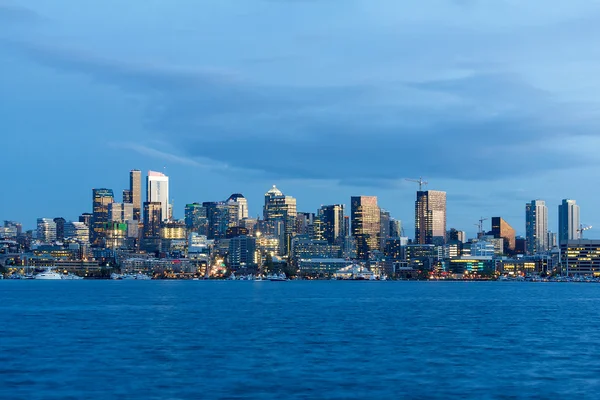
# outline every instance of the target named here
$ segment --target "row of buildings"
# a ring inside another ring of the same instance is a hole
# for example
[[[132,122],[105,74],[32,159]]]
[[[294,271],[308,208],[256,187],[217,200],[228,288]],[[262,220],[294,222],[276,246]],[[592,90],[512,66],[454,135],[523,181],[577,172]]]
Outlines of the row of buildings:
[[[575,254],[568,246],[581,238],[582,228],[579,222],[579,208],[574,200],[564,200],[559,208],[559,230],[557,240],[547,229],[547,207],[542,200],[534,200],[526,205],[526,238],[517,237],[514,229],[501,217],[492,217],[490,231],[484,232],[482,225],[476,238],[468,240],[464,231],[446,228],[446,192],[430,190],[417,190],[415,205],[415,235],[412,240],[405,236],[401,223],[380,207],[376,196],[351,196],[349,210],[342,204],[323,205],[315,212],[298,212],[296,198],[282,193],[275,185],[265,193],[261,217],[250,218],[247,199],[241,194],[234,193],[225,200],[185,204],[184,219],[173,219],[173,207],[169,199],[169,179],[164,173],[149,171],[146,177],[145,197],[142,193],[142,175],[140,170],[131,170],[129,176],[129,187],[122,192],[122,201],[117,201],[111,188],[92,189],[92,212],[82,214],[77,221],[68,221],[61,217],[38,219],[36,232],[23,233],[20,224],[6,220],[0,235],[7,243],[2,251],[36,251],[38,258],[45,255],[83,261],[96,260],[161,259],[160,265],[185,265],[207,271],[214,266],[238,269],[261,268],[266,262],[283,264],[308,273],[331,273],[352,260],[392,274],[402,271],[442,271],[456,273],[487,270],[506,271],[498,265],[513,265],[514,272],[529,270],[515,266],[537,263],[536,272],[551,272],[568,260],[566,255]],[[571,260],[571,271],[577,271],[577,260]],[[576,253],[589,255],[587,249]],[[596,272],[593,265],[588,271]],[[60,252],[67,247],[69,252]]]

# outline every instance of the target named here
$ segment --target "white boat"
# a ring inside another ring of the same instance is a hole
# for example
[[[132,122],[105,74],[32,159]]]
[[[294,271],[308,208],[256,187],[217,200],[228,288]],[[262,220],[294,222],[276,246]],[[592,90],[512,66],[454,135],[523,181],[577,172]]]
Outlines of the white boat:
[[[61,280],[62,278],[62,274],[58,273],[49,269],[45,271],[34,276],[34,279],[45,280]]]
[[[138,280],[151,280],[152,278],[150,276],[143,274],[140,272],[139,272],[135,275],[135,279]]]
[[[113,280],[119,280],[123,279],[122,275],[120,274],[115,273],[111,273],[110,278]]]
[[[288,281],[288,279],[284,272],[279,274],[274,274],[270,275],[267,277],[269,281]]]
[[[61,277],[61,279],[66,280],[80,280],[84,278],[77,275],[73,274],[68,273],[70,274],[63,274]]]

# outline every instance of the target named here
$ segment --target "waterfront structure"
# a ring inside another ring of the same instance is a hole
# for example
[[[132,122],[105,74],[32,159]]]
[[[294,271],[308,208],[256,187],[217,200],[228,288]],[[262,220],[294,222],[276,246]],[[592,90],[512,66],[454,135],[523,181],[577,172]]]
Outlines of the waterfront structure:
[[[299,269],[302,274],[319,274],[328,275],[333,274],[337,271],[344,268],[348,265],[348,261],[343,258],[308,258],[306,259],[300,259],[298,263]]]
[[[130,171],[130,183],[129,192],[127,196],[127,202],[125,198],[123,200],[124,203],[131,203],[133,206],[133,219],[136,221],[141,221],[141,210],[142,206],[141,187],[141,171],[136,169]]]
[[[265,193],[264,201],[263,216],[265,221],[277,224],[278,222],[282,224],[282,229],[277,229],[280,237],[280,254],[286,255],[290,252],[291,244],[291,240],[296,231],[296,224],[297,212],[296,199],[291,196],[286,196],[274,185],[270,190]]]
[[[427,191],[417,191],[417,199],[415,203],[415,244],[431,244],[444,245],[446,236],[446,192],[440,191],[429,190]]]
[[[147,178],[147,192],[146,201],[150,203],[161,203],[161,215],[163,219],[169,219],[169,178],[162,173],[154,171],[149,171]]]
[[[567,199],[563,199],[561,204],[558,207],[559,226],[558,231],[558,242],[561,243],[571,240],[579,239],[579,235],[578,230],[580,226],[580,207],[577,205],[575,200]]]
[[[307,238],[295,237],[292,241],[292,259],[296,262],[300,259],[327,258],[339,258],[341,253],[341,248],[339,245],[331,244],[325,240],[315,240]]]
[[[109,213],[108,209],[110,204],[114,202],[114,195],[112,189],[102,188],[97,189],[93,189],[93,209],[91,221],[90,236],[91,245],[98,247],[103,246],[106,236],[106,227],[109,220]]]
[[[345,235],[344,228],[344,210],[345,206],[342,204],[336,204],[332,205],[326,205],[321,207],[318,214],[322,229],[321,228],[323,239],[326,240],[330,244],[338,244],[342,242]]]
[[[252,237],[243,235],[229,239],[229,248],[228,255],[229,267],[235,270],[256,265],[256,239]]]
[[[578,239],[560,243],[562,272],[563,275],[591,275],[600,276],[600,240]]]
[[[37,238],[39,242],[46,243],[51,243],[57,240],[56,230],[56,223],[52,219],[46,218],[37,218]]]
[[[351,216],[350,214],[352,235],[356,241],[356,246],[357,258],[365,260],[369,259],[369,256],[372,251],[379,249],[380,245],[380,234],[381,230],[380,221],[381,215],[376,196],[351,196]]]
[[[490,276],[495,273],[495,262],[491,256],[469,256],[467,257],[459,257],[443,261],[442,264],[444,270],[450,273],[458,275],[469,274],[476,274],[480,275],[484,274]]]
[[[440,257],[438,246],[431,244],[410,244],[405,246],[405,258],[409,265],[415,268],[432,269],[433,267]]]
[[[500,238],[504,239],[504,254],[512,254],[515,252],[516,238],[516,232],[509,223],[500,217],[493,217],[491,222],[492,228],[490,234],[496,238]]]
[[[548,250],[548,238],[547,215],[547,208],[544,200],[532,200],[531,203],[526,203],[526,232],[527,254],[532,255],[544,252]]]

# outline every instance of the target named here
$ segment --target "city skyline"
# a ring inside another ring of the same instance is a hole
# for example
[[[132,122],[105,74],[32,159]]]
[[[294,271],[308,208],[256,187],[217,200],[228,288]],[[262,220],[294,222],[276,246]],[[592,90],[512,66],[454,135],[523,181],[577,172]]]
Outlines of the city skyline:
[[[436,0],[434,7],[383,0],[376,9],[363,0],[348,3],[303,1],[181,2],[176,8],[164,3],[91,4],[84,9],[73,8],[70,1],[58,0],[48,4],[26,0],[0,5],[0,59],[5,73],[0,78],[0,91],[13,94],[0,103],[6,148],[27,150],[3,153],[4,164],[12,166],[10,180],[12,195],[0,198],[0,218],[20,220],[31,229],[37,217],[61,215],[74,220],[87,200],[89,187],[126,188],[118,172],[131,168],[167,170],[177,214],[185,203],[242,193],[249,199],[251,215],[264,190],[274,183],[298,199],[299,209],[314,210],[325,204],[348,203],[351,195],[377,195],[381,205],[399,220],[413,221],[414,190],[404,178],[428,177],[430,189],[448,192],[447,226],[472,232],[478,217],[500,215],[524,236],[523,204],[537,198],[547,200],[550,228],[556,232],[558,223],[555,211],[562,198],[576,198],[583,211],[581,223],[599,227],[600,213],[594,202],[600,193],[581,182],[594,180],[599,168],[594,152],[599,140],[595,116],[597,55],[586,50],[594,47],[595,15],[600,15],[600,5],[581,1],[567,2],[485,3],[476,1]],[[104,30],[104,20],[111,19],[111,36]],[[165,23],[164,15],[179,23]],[[586,234],[598,238],[595,228]],[[278,30],[276,36],[262,25]]]

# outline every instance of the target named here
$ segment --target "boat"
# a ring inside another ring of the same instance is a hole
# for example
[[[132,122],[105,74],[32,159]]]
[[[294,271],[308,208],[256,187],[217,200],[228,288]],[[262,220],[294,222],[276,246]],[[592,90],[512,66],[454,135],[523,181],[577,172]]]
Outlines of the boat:
[[[288,279],[284,272],[279,274],[273,274],[268,276],[267,279],[270,281],[288,281]]]
[[[80,280],[84,278],[77,275],[73,274],[68,273],[70,274],[63,274],[61,277],[61,279],[66,280]]]
[[[34,279],[41,280],[61,280],[63,276],[59,273],[49,269],[45,271],[36,275],[34,275]]]
[[[143,274],[140,272],[139,272],[135,275],[135,279],[138,280],[151,280],[152,278],[150,276]]]
[[[123,278],[121,274],[113,273],[111,273],[110,278],[113,280],[122,280]]]

